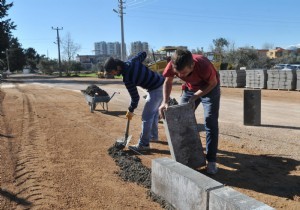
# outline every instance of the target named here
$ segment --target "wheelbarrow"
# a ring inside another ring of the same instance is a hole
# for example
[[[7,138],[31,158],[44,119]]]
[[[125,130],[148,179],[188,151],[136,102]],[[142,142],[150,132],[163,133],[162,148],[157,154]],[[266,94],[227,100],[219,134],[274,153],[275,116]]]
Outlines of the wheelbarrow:
[[[108,111],[108,104],[111,99],[112,99],[115,94],[119,94],[119,92],[115,92],[110,96],[102,96],[94,95],[96,96],[91,96],[85,93],[85,90],[81,90],[81,91],[85,98],[87,103],[88,104],[90,108],[90,112],[93,113],[96,108],[96,107],[99,103],[101,105],[103,110]]]

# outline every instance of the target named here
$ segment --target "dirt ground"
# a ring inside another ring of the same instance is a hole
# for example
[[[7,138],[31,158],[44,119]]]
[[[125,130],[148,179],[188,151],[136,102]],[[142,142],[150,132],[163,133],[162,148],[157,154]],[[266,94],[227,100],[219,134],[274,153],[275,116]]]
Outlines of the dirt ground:
[[[151,160],[160,157],[171,157],[165,135],[162,122],[159,126],[159,132],[161,141],[151,144],[151,151],[143,154],[137,154],[127,149],[123,150],[126,157],[141,163],[148,178],[144,180],[133,181],[120,176],[123,169],[108,151],[117,139],[124,136],[126,121],[125,115],[129,101],[128,96],[122,82],[113,80],[94,80],[105,90],[116,90],[120,92],[108,103],[109,111],[105,112],[99,104],[94,113],[89,113],[89,108],[82,94],[78,91],[89,84],[91,80],[77,79],[78,88],[67,88],[61,84],[51,85],[17,82],[1,85],[0,98],[0,209],[102,209],[163,209],[161,205],[149,197],[149,175],[151,167]],[[218,181],[277,209],[300,209],[300,122],[296,120],[300,114],[299,109],[295,110],[292,126],[281,126],[269,124],[258,128],[245,126],[228,121],[223,112],[229,113],[229,107],[223,110],[221,102],[220,131],[220,136],[218,160],[219,173],[211,177]],[[300,107],[300,91],[279,91],[263,90],[262,95],[263,100],[270,104],[282,102]],[[130,125],[130,132],[133,136],[131,144],[137,142],[141,127],[140,118],[143,102],[141,102]],[[242,89],[236,88],[222,88],[223,106],[227,100],[237,100],[238,104],[242,105]],[[205,148],[205,134],[201,128],[200,133],[202,143]],[[126,171],[126,178],[131,173],[139,173],[134,171]],[[179,87],[175,87],[174,91],[180,94]],[[198,172],[206,174],[204,168]],[[269,115],[270,123],[273,118]],[[73,84],[69,78],[68,82]]]

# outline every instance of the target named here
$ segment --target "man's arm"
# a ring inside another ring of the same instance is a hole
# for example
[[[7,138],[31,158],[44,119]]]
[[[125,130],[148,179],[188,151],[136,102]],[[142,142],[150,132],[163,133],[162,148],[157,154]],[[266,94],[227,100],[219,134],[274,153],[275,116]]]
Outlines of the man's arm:
[[[198,99],[198,98],[203,96],[210,92],[218,83],[217,79],[215,76],[213,79],[208,82],[208,86],[205,87],[207,88],[205,88],[201,90],[201,89],[194,93],[194,97],[193,95],[189,100],[189,102],[193,102]]]
[[[166,77],[163,85],[163,100],[161,106],[159,108],[159,112],[161,117],[164,118],[164,112],[168,107],[168,103],[170,96],[172,88],[173,81],[173,77]]]
[[[137,87],[131,83],[125,83],[125,85],[131,98],[131,101],[129,106],[128,109],[130,112],[134,112],[135,108],[137,108],[139,101],[140,97],[138,93]]]
[[[163,103],[168,104],[168,103],[170,96],[172,88],[173,81],[173,77],[166,77],[165,80],[163,87]]]
[[[138,61],[142,63],[145,59],[147,56],[146,52],[139,52],[138,54],[131,59],[129,60],[133,62],[134,62]]]

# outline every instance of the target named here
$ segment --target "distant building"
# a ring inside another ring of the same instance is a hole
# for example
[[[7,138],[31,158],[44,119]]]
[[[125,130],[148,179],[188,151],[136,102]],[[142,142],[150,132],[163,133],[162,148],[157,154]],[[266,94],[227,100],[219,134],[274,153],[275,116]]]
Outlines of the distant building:
[[[99,55],[112,56],[116,58],[121,58],[121,44],[118,42],[108,42],[103,41],[99,42],[96,42],[94,43],[94,47],[95,55]],[[126,43],[125,45],[125,50],[126,48]]]
[[[82,66],[87,70],[91,70],[93,66],[94,66],[98,63],[102,63],[103,64],[108,57],[108,55],[77,55],[76,57],[76,61],[81,63]]]
[[[270,51],[267,49],[258,49],[257,52],[259,57],[266,57],[268,52]]]
[[[95,56],[96,55],[107,55],[107,46],[106,42],[102,41],[103,42],[98,42],[94,43]]]
[[[279,47],[274,48],[276,49],[270,49],[267,53],[267,57],[271,59],[278,58],[283,56],[283,53],[284,49]]]
[[[131,45],[131,49],[130,53],[131,55],[135,55],[140,52],[143,51],[147,52],[148,54],[149,50],[149,46],[148,42],[134,41],[136,42],[132,42]]]

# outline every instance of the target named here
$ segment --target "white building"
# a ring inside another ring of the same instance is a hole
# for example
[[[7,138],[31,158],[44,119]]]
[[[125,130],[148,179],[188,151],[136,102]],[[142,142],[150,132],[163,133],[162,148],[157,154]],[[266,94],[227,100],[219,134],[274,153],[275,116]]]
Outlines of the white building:
[[[94,45],[95,55],[107,55],[107,46],[106,42],[102,41],[100,42],[95,42]]]
[[[143,51],[147,52],[148,54],[149,50],[149,47],[148,42],[135,41],[137,42],[132,42],[131,45],[131,55],[135,55],[140,52]]]
[[[95,51],[95,55],[103,55],[112,56],[116,58],[121,58],[121,46],[120,42],[110,42],[100,41],[102,42],[98,42],[94,43]],[[125,48],[126,50],[126,46],[125,44]]]

